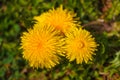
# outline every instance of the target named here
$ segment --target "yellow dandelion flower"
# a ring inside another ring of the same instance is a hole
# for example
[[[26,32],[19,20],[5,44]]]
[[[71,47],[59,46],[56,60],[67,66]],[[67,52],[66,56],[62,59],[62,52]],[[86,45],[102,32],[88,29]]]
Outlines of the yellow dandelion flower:
[[[59,30],[64,33],[65,32],[69,30],[69,29],[75,25],[78,25],[80,23],[76,20],[78,19],[74,17],[76,17],[76,14],[72,13],[72,12],[65,9],[64,10],[62,4],[59,8],[50,10],[49,11],[44,13],[39,16],[34,17],[35,21],[36,19],[40,25],[46,25],[47,24],[52,26],[56,28],[55,29]]]
[[[92,60],[92,56],[97,49],[96,50],[97,45],[95,41],[95,40],[90,33],[90,32],[87,31],[81,28],[77,29],[79,28],[74,28],[73,31],[66,33],[66,46],[65,47],[67,52],[66,53],[66,57],[71,61],[76,60],[77,64],[82,63],[84,61],[86,63],[90,60]]]
[[[22,37],[21,38],[21,47],[23,50],[23,57],[28,61],[29,61],[31,67],[38,68],[38,67],[43,68],[49,68],[53,67],[57,64],[59,63],[59,59],[58,55],[60,54],[60,56],[62,52],[61,47],[63,44],[64,43],[62,38],[63,37],[59,36],[59,32],[54,30],[53,27],[48,26],[40,27],[39,28],[36,26],[34,26],[33,29],[29,29],[28,32],[24,32]]]

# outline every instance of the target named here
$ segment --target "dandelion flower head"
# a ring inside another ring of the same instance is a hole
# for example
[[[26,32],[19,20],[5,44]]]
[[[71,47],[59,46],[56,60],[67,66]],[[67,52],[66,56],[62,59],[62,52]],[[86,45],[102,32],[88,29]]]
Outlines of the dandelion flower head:
[[[65,46],[67,53],[66,51],[66,56],[69,60],[70,61],[76,60],[77,65],[78,64],[84,62],[86,63],[90,60],[92,60],[92,56],[97,49],[96,50],[97,45],[95,41],[95,40],[90,33],[90,32],[87,31],[81,28],[77,29],[79,28],[74,28],[73,30],[67,33],[66,34],[66,46]]]
[[[24,32],[22,37],[21,38],[21,47],[23,50],[23,57],[29,62],[31,67],[38,68],[38,67],[43,68],[49,68],[53,67],[57,64],[59,63],[59,59],[58,55],[61,55],[62,52],[61,47],[63,43],[63,39],[62,41],[61,36],[57,36],[59,35],[59,32],[54,30],[54,28],[52,27],[46,26],[42,27],[34,26],[33,29],[28,29],[28,32]]]
[[[56,28],[55,29],[59,30],[64,33],[65,32],[69,30],[71,28],[76,25],[76,26],[80,23],[76,20],[78,19],[74,17],[76,17],[76,14],[72,12],[65,9],[64,10],[62,5],[56,9],[52,9],[47,12],[44,13],[39,16],[37,16],[36,15],[35,20],[39,21],[37,23],[41,24],[39,25],[43,25],[47,24],[52,26]]]

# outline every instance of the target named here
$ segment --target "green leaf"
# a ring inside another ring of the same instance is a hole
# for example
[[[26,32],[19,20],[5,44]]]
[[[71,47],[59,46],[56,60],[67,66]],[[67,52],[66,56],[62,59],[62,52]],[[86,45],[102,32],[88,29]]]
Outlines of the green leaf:
[[[111,63],[112,63],[112,67],[116,68],[120,67],[120,52],[119,50],[116,54],[116,57],[114,59]]]

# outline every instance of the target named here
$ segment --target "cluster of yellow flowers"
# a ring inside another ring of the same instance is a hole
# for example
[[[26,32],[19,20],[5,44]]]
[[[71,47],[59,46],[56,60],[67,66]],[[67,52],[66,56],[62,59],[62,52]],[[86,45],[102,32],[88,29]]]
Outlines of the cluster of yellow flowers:
[[[24,58],[29,62],[31,67],[38,68],[51,68],[60,63],[61,58],[59,57],[62,56],[63,56],[70,60],[68,61],[72,61],[76,60],[76,63],[79,64],[83,62],[87,63],[90,60],[92,60],[92,56],[97,49],[97,45],[94,38],[92,36],[87,30],[81,28],[79,24],[79,22],[76,17],[76,14],[72,13],[72,12],[65,9],[61,6],[60,7],[56,9],[52,9],[47,12],[42,13],[40,16],[37,16],[33,18],[38,21],[35,23],[32,29],[28,29],[28,32],[24,32],[22,36],[21,37],[21,47],[23,50],[23,58]]]

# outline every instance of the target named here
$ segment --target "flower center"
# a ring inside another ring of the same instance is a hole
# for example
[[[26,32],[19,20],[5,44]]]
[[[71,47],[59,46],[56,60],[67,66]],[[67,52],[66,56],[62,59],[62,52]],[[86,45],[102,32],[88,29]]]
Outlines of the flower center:
[[[84,42],[80,41],[78,44],[78,48],[80,49],[84,47],[85,46]]]
[[[43,45],[42,44],[40,41],[37,46],[38,49],[41,49]]]
[[[56,29],[61,30],[61,27],[60,26],[56,26]]]

